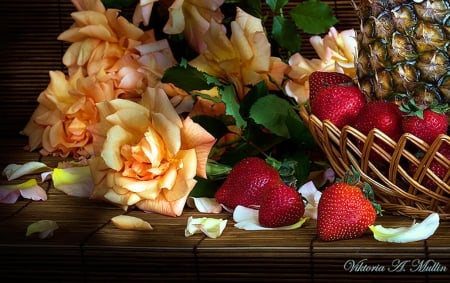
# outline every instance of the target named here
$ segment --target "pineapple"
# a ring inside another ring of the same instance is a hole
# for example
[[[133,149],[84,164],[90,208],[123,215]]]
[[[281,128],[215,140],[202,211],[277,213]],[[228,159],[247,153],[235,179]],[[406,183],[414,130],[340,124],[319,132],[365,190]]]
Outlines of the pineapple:
[[[358,35],[358,55],[356,67],[359,86],[364,93],[372,100],[386,100],[400,103],[414,98],[417,104],[428,105],[434,100],[440,104],[449,103],[450,97],[450,0],[359,0],[360,4],[358,8],[361,25]]]

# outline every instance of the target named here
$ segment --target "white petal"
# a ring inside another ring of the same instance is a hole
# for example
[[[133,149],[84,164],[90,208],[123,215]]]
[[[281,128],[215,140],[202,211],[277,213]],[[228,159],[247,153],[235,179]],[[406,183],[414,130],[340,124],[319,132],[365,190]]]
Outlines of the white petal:
[[[8,164],[3,171],[3,175],[7,176],[8,181],[16,179],[25,175],[37,173],[48,170],[52,169],[45,164],[41,162],[38,162],[32,161],[21,165],[15,164]]]
[[[187,225],[185,231],[185,237],[188,237],[198,233],[203,233],[210,238],[215,238],[220,237],[227,224],[227,220],[221,219],[203,217],[201,218],[193,218],[191,215],[188,219]]]
[[[432,213],[420,223],[414,223],[408,227],[386,228],[381,225],[375,225],[368,226],[374,234],[374,238],[379,241],[388,242],[401,243],[405,243],[424,240],[432,236],[439,226],[439,213]]]
[[[220,213],[222,210],[222,206],[214,199],[216,198],[198,197],[190,197],[187,202],[187,205],[192,208],[196,208],[199,212],[204,213]]]
[[[240,229],[252,231],[259,230],[289,230],[296,229],[301,227],[305,221],[309,219],[309,217],[302,217],[298,222],[291,225],[274,228],[262,227],[259,223],[259,218],[258,216],[259,212],[258,210],[238,205],[234,210],[233,215],[233,220],[236,222],[234,226]]]

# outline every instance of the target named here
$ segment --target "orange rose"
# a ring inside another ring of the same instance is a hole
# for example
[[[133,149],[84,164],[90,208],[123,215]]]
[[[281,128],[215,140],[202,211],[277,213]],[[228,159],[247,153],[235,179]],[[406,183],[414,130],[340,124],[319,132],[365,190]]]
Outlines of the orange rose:
[[[128,100],[118,99],[98,104],[100,115],[99,133],[104,136],[104,142],[101,148],[97,148],[98,156],[90,160],[91,171],[94,179],[95,186],[92,198],[102,198],[126,209],[131,205],[135,205],[140,209],[171,216],[177,216],[181,215],[188,195],[196,183],[195,176],[206,177],[206,164],[209,153],[215,141],[214,137],[188,117],[183,120],[179,116],[162,89],[154,88],[148,88],[139,103]]]

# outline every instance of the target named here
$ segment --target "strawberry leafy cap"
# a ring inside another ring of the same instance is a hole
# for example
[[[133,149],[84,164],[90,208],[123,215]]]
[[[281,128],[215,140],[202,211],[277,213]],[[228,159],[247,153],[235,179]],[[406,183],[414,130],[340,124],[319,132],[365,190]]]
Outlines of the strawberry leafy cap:
[[[357,169],[353,166],[351,166],[351,170],[348,170],[343,177],[342,181],[350,185],[360,187],[362,183],[362,192],[366,199],[368,199],[371,203],[375,210],[377,215],[382,215],[382,210],[383,212],[381,205],[375,201],[375,196],[372,188],[370,184],[366,182],[361,182],[360,174]]]
[[[409,103],[404,103],[399,107],[401,111],[405,113],[406,116],[416,116],[422,119],[423,119],[423,113],[425,109],[429,109],[434,112],[441,114],[443,114],[447,113],[450,109],[449,105],[447,103],[443,104],[438,103],[435,99],[430,105],[417,105],[417,104],[414,98],[412,98],[407,102]]]

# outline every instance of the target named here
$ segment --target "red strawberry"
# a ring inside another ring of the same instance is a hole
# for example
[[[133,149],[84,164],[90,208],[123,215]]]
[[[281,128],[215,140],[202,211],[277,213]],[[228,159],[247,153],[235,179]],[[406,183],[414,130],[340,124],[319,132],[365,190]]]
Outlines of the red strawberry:
[[[317,231],[320,239],[325,241],[342,240],[356,238],[362,236],[375,221],[377,213],[371,201],[366,198],[359,187],[346,181],[340,181],[328,186],[323,192],[318,205]]]
[[[223,183],[215,193],[215,197],[218,202],[228,208],[233,209],[238,205],[249,207],[250,206],[259,205],[263,196],[264,192],[276,184],[282,182],[281,178],[277,170],[268,164],[263,159],[256,157],[248,157],[235,164]]]
[[[364,106],[359,113],[353,125],[354,128],[366,135],[373,129],[376,128],[380,130],[395,141],[397,141],[403,133],[402,128],[402,113],[399,108],[395,103],[384,101],[371,101]],[[392,149],[385,145],[380,139],[374,141],[381,146],[388,152]],[[381,157],[377,154],[373,153],[369,158],[373,161],[379,161]],[[363,145],[362,143],[358,143],[361,149]]]
[[[330,86],[335,85],[348,85],[353,84],[352,78],[343,73],[333,72],[315,71],[310,74],[308,79],[309,85],[309,89],[310,99],[313,99],[314,96],[323,89]]]
[[[444,178],[450,169],[450,167],[446,166],[435,159],[433,159],[430,164],[428,168],[438,177],[441,179],[445,179]],[[435,189],[437,188],[437,184],[431,179],[427,176],[426,175],[422,181],[422,185],[427,188],[430,189]],[[439,150],[440,153],[449,160],[450,160],[450,145],[448,144],[443,144]],[[408,168],[408,173],[413,176],[417,169],[417,166],[411,163]]]
[[[316,94],[313,100],[310,101],[311,113],[317,116],[321,121],[329,120],[339,128],[353,123],[361,109],[366,103],[365,97],[358,87],[352,85],[348,86],[335,85],[323,89]]]
[[[265,193],[260,205],[259,212],[259,222],[262,227],[280,227],[294,224],[300,220],[306,210],[300,194],[293,188],[283,183],[278,183]]]
[[[449,111],[448,105],[432,105],[425,109],[416,105],[413,98],[408,105],[402,105],[402,110],[407,113],[402,122],[403,131],[410,133],[430,144],[441,134],[445,134],[449,125],[448,119],[445,113]]]
[[[358,130],[362,133],[366,135],[374,128],[377,128],[394,140],[398,140],[402,133],[402,113],[399,108],[395,103],[384,101],[371,101],[366,104],[359,113],[353,125],[354,128]]]

